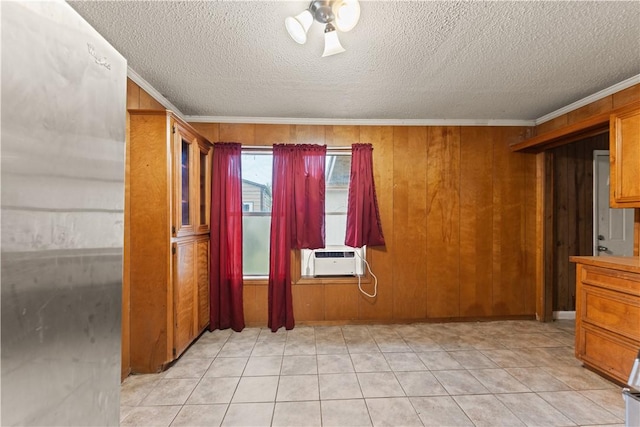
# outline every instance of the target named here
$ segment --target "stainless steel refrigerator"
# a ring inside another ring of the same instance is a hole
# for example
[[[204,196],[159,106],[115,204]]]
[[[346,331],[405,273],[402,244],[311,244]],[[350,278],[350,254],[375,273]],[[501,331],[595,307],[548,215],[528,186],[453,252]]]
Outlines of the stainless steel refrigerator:
[[[126,60],[67,4],[61,1],[26,2],[2,1],[0,5],[1,25],[1,325],[1,425],[117,425],[119,421],[122,268],[126,99]]]

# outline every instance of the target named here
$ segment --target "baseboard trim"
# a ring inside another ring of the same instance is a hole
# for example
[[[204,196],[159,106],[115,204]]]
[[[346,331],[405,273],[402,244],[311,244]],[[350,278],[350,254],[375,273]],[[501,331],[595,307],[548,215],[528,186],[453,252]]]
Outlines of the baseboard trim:
[[[576,316],[576,315],[575,311],[554,311],[553,314],[553,319],[556,320],[575,320]]]

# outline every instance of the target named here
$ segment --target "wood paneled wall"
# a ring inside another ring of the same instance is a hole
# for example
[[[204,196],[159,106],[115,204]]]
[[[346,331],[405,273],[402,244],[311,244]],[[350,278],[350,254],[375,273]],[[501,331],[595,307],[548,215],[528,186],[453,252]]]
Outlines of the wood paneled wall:
[[[552,269],[553,291],[553,311],[575,311],[575,265],[569,261],[569,256],[580,255],[591,256],[593,251],[593,150],[609,150],[608,132],[600,135],[552,149],[545,155],[550,156],[553,167],[549,173],[553,173],[549,190],[553,198],[553,244],[549,248],[554,252],[548,255],[548,264]]]
[[[636,102],[640,99],[640,83],[598,100],[577,109],[564,114],[535,127],[535,134],[538,135],[568,126],[602,113],[606,113],[629,104]]]
[[[248,145],[271,145],[275,143],[318,143],[330,146],[348,146],[354,143],[371,143],[374,148],[374,175],[386,247],[371,248],[372,267],[379,280],[377,298],[372,300],[360,294],[356,284],[332,283],[324,278],[323,283],[293,285],[294,309],[297,323],[336,322],[382,322],[433,319],[464,319],[533,316],[535,312],[535,187],[536,169],[535,156],[510,152],[509,143],[519,138],[526,129],[510,127],[445,127],[332,126],[190,123],[204,136],[212,141],[233,141]],[[267,287],[265,283],[247,281],[244,287],[245,315],[247,324],[265,326],[267,318]]]
[[[130,374],[130,264],[130,247],[131,243],[130,226],[130,189],[129,182],[130,160],[129,127],[129,118],[127,113],[126,128],[126,139],[125,180],[125,211],[124,215],[125,227],[123,258],[123,278],[122,301],[122,323],[121,332],[122,336],[121,351],[121,379],[124,380]],[[163,106],[135,83],[131,80],[127,78],[127,109],[153,109],[164,110]]]

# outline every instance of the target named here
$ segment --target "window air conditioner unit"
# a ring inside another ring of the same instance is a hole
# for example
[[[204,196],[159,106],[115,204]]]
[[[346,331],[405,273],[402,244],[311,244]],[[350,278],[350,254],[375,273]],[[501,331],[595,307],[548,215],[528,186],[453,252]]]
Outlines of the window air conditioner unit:
[[[314,250],[314,274],[316,277],[321,276],[356,276],[356,257],[354,251],[341,251],[319,250]]]

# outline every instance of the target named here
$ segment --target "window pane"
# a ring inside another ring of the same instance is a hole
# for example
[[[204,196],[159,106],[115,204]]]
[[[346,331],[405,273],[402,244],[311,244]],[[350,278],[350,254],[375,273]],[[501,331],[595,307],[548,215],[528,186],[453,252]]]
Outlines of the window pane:
[[[346,216],[348,195],[348,188],[350,176],[351,155],[327,155],[325,171],[326,191],[325,211],[328,215],[335,212],[344,213]],[[343,241],[344,239],[344,229],[343,231]]]
[[[242,192],[243,214],[243,276],[268,276],[269,268],[269,246],[271,217],[272,161],[272,154],[243,153],[241,158],[242,164]]]
[[[243,275],[248,276],[268,276],[269,270],[269,244],[271,216],[251,216],[243,215]]]
[[[182,225],[190,225],[190,204],[189,206],[190,194],[189,181],[190,171],[189,167],[190,163],[190,146],[188,142],[182,139],[181,150],[181,201]]]

